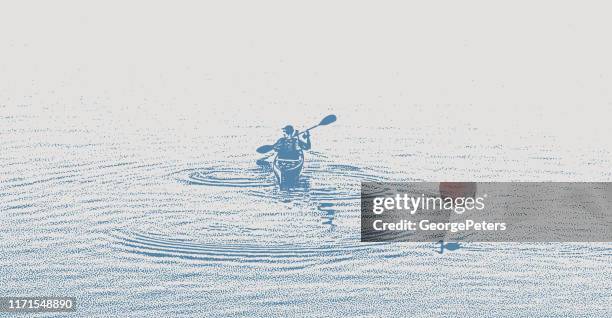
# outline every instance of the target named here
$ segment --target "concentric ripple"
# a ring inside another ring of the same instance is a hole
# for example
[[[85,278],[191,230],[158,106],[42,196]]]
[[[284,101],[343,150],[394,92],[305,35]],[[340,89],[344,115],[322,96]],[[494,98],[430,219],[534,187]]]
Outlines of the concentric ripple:
[[[238,168],[227,168],[211,167],[209,168],[202,168],[183,170],[176,173],[178,180],[187,184],[196,185],[236,188],[262,188],[274,186],[274,180],[272,176],[257,168],[248,169]]]
[[[252,243],[235,242],[231,243],[217,244],[174,238],[158,234],[123,230],[112,233],[111,238],[120,249],[132,253],[153,257],[165,257],[200,261],[206,263],[231,263],[240,264],[249,263],[254,265],[265,266],[272,264],[276,266],[282,266],[286,269],[299,269],[318,264],[325,264],[339,262],[352,258],[361,252],[372,251],[379,251],[375,248],[386,244],[364,244],[357,242],[336,242],[313,246],[293,244],[259,245]],[[399,251],[394,251],[390,254],[397,254]]]
[[[257,166],[253,168],[206,167],[183,170],[175,173],[176,179],[180,182],[190,185],[196,185],[233,188],[247,188],[246,194],[275,201],[284,201],[298,199],[303,199],[319,201],[354,201],[360,199],[360,188],[361,182],[371,182],[384,180],[377,171],[365,170],[355,166],[344,164],[328,164],[319,161],[321,157],[315,156],[312,161],[306,164],[296,187],[288,190],[280,190],[276,184],[273,173],[269,166],[270,162],[262,160],[257,161]]]

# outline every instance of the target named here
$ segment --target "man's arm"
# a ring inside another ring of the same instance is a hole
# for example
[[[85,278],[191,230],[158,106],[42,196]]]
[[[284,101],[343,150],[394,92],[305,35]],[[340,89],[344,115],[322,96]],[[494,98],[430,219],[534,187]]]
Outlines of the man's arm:
[[[310,136],[309,132],[305,132],[304,135],[305,142],[304,140],[298,139],[300,147],[301,148],[304,150],[308,150],[311,149],[311,145]]]

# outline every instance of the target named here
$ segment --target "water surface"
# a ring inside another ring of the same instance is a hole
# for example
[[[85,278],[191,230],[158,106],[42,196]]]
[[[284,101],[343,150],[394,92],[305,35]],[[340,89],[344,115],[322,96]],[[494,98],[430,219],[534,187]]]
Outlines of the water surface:
[[[350,111],[338,112],[339,122],[313,133],[313,151],[307,153],[303,177],[295,190],[282,192],[275,184],[268,161],[253,149],[274,139],[279,130],[270,122],[257,126],[249,124],[252,113],[215,124],[223,115],[193,121],[186,112],[151,114],[131,117],[93,105],[71,108],[65,113],[28,105],[5,109],[0,121],[2,140],[0,191],[0,285],[4,295],[61,295],[78,297],[79,316],[99,317],[130,312],[134,317],[207,316],[237,315],[242,316],[372,316],[413,313],[417,305],[419,315],[474,315],[474,309],[486,305],[486,316],[560,316],[579,312],[587,316],[611,316],[612,251],[608,243],[542,243],[538,244],[466,243],[458,250],[439,255],[436,243],[365,244],[359,242],[359,193],[361,181],[439,181],[448,175],[457,180],[536,180],[569,181],[610,179],[601,172],[610,167],[606,149],[587,145],[577,154],[559,146],[557,137],[528,131],[515,142],[501,142],[504,131],[483,133],[472,127],[452,127],[384,125],[351,122]],[[459,134],[461,142],[452,142]]]

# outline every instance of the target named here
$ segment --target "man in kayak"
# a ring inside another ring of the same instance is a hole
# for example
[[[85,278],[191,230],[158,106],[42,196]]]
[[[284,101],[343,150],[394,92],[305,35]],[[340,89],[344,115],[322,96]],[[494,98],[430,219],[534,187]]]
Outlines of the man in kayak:
[[[273,148],[277,153],[277,157],[280,159],[299,159],[303,149],[304,150],[308,150],[311,148],[311,144],[309,132],[307,131],[301,135],[290,124],[281,129],[284,133],[284,136],[277,141],[273,146]]]

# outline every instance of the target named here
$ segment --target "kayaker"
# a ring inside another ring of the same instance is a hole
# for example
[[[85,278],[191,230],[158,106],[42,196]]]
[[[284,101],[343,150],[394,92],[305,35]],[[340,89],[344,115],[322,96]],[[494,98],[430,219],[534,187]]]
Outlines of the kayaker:
[[[293,126],[288,125],[281,129],[284,133],[284,136],[281,138],[273,145],[273,149],[277,152],[277,157],[281,159],[299,159],[300,155],[301,155],[303,150],[309,150],[311,146],[310,136],[308,131],[300,135],[299,131],[294,130]]]

